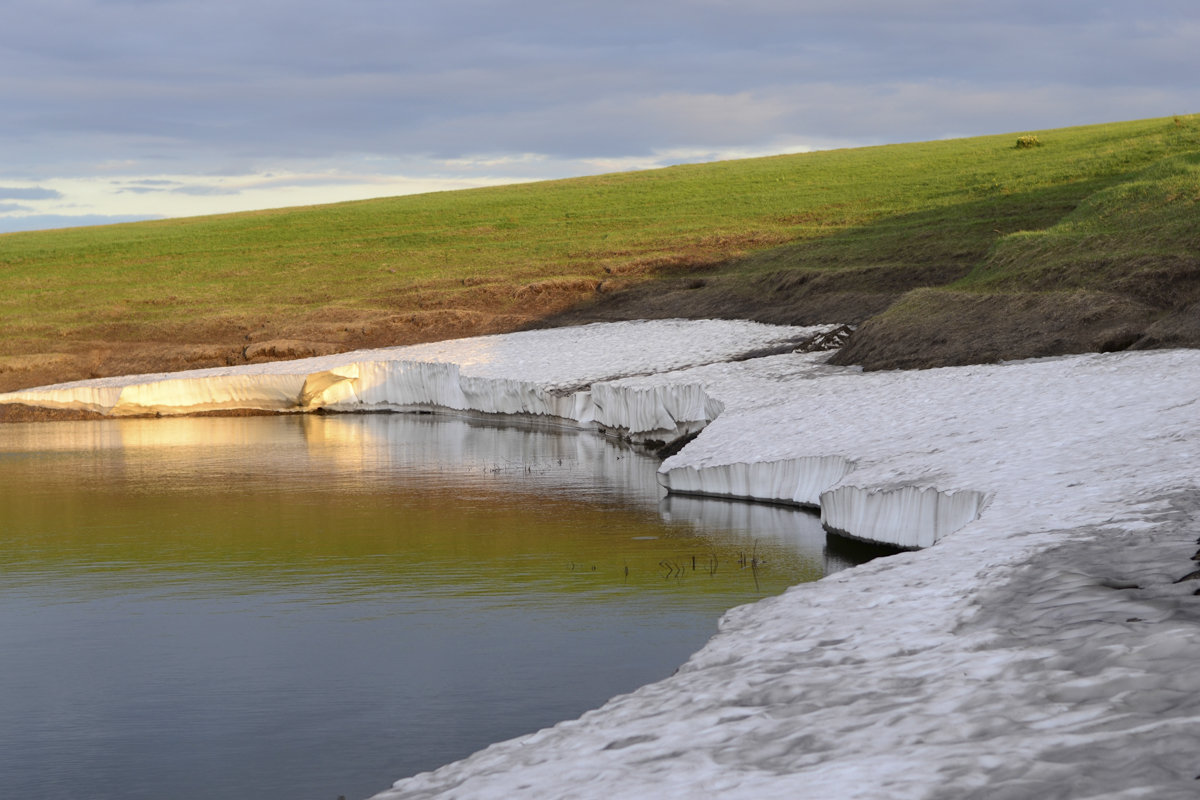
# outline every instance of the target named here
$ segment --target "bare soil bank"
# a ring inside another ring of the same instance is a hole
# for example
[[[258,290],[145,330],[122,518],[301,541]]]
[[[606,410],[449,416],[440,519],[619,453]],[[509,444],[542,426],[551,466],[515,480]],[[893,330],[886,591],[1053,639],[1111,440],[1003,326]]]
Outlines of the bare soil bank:
[[[340,309],[256,328],[233,324],[197,322],[160,330],[153,340],[140,340],[115,327],[109,339],[102,330],[87,340],[50,343],[43,341],[15,342],[8,348],[24,354],[0,358],[0,392],[78,380],[132,374],[167,372],[295,359],[360,349],[411,344],[518,330],[529,325],[537,309],[525,314],[497,314],[471,307],[400,311],[393,313]]]

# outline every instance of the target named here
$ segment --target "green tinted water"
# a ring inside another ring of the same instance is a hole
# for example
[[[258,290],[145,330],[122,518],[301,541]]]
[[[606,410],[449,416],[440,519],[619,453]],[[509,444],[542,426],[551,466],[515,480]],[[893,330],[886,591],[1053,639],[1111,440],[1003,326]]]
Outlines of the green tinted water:
[[[657,462],[589,434],[488,425],[464,420],[402,415],[137,420],[0,426],[0,796],[51,798],[326,798],[366,796],[395,780],[583,712],[611,697],[667,675],[710,637],[723,610],[823,575],[829,565],[819,524],[810,514],[767,506],[661,497],[654,478]]]

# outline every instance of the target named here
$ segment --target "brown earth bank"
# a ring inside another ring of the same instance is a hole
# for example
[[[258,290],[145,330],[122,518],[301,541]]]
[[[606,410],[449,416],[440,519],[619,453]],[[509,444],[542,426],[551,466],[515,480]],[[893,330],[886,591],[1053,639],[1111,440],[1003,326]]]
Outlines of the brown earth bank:
[[[951,287],[971,270],[965,259],[918,266],[910,264],[859,266],[834,270],[786,269],[746,275],[735,261],[672,263],[655,273],[596,281],[547,282],[517,287],[496,287],[473,298],[455,297],[465,307],[439,307],[427,297],[410,308],[375,309],[327,308],[285,320],[248,323],[210,321],[157,328],[152,339],[123,328],[90,327],[87,340],[8,342],[0,359],[0,392],[81,379],[246,364],[529,329],[647,318],[740,318],[777,324],[849,323],[857,328],[834,362],[872,370],[924,368],[1076,353],[1175,347],[1200,347],[1200,269],[1193,263],[1175,265],[1168,276],[1152,281],[1113,281],[1108,291],[1039,287],[1039,291],[969,291]],[[498,292],[517,301],[500,308],[487,299]]]
[[[5,349],[14,355],[0,355],[0,392],[78,380],[132,374],[168,372],[303,358],[367,348],[410,344],[518,330],[528,324],[532,316],[519,314],[496,314],[478,310],[453,308],[388,314],[375,311],[339,310],[333,322],[328,314],[302,316],[272,324],[252,327],[235,323],[188,326],[157,332],[153,339],[136,339],[136,332],[116,331],[110,339],[93,329],[88,340],[47,342],[34,340],[8,343]]]

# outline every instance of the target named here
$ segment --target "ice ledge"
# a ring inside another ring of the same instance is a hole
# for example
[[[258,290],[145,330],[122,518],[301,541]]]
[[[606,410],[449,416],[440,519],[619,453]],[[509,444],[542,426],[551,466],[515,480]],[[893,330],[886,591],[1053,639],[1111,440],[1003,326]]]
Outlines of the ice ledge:
[[[926,548],[979,518],[988,498],[985,493],[968,489],[943,491],[933,487],[910,486],[894,489],[888,489],[843,485],[822,493],[820,501],[822,524],[829,530],[852,538],[909,549]]]
[[[703,467],[682,466],[659,471],[659,484],[672,493],[780,502],[815,508],[821,504],[821,495],[830,487],[835,485],[853,469],[854,463],[840,455],[803,457],[751,463],[739,462]]]
[[[0,403],[19,403],[47,408],[88,410],[110,416],[179,415],[222,410],[248,410],[286,412],[336,411],[341,412],[426,409],[540,417],[574,425],[616,429],[633,438],[672,438],[701,428],[722,412],[723,405],[706,394],[702,386],[688,383],[641,388],[601,383],[565,393],[537,381],[463,375],[458,364],[387,360],[350,362],[312,373],[187,375],[114,386],[76,385],[36,389],[0,395]]]
[[[79,382],[0,395],[0,401],[55,408],[81,409],[117,417],[243,410],[286,412],[336,411],[340,412],[428,410],[527,417],[610,432],[635,440],[671,440],[702,430],[732,405],[740,414],[761,404],[786,407],[828,378],[846,372],[825,366],[822,354],[790,354],[738,360],[764,349],[777,349],[814,330],[759,325],[754,323],[668,321],[661,323],[623,323],[464,340],[427,346],[370,351],[252,366]],[[793,446],[786,458],[701,465],[693,462],[664,469],[659,482],[671,493],[719,496],[821,507],[829,527],[860,539],[905,547],[925,547],[976,517],[982,501],[979,492],[941,492],[933,488],[882,493],[870,489],[842,487],[840,482],[856,469],[856,460],[844,454],[797,455]],[[744,434],[745,443],[762,437],[754,431]]]
[[[694,430],[717,416],[723,407],[694,382],[678,381],[670,388],[606,385],[629,377],[655,375],[748,357],[756,353],[785,351],[826,331],[832,326],[788,327],[738,321],[661,320],[593,325],[483,337],[255,365],[82,381],[0,394],[0,402],[60,409],[78,409],[114,416],[184,414],[215,410],[248,409],[264,411],[359,410],[421,408],[542,416],[581,425],[619,428],[634,434],[665,434]]]
[[[986,493],[969,489],[941,490],[933,486],[912,485],[889,489],[869,486],[841,485],[855,468],[854,462],[841,455],[802,457],[755,463],[737,462],[698,468],[686,466],[665,469],[658,474],[659,484],[672,494],[711,496],[790,504],[819,509],[823,525],[830,531],[859,540],[906,549],[918,549],[928,547],[979,517],[989,497]]]

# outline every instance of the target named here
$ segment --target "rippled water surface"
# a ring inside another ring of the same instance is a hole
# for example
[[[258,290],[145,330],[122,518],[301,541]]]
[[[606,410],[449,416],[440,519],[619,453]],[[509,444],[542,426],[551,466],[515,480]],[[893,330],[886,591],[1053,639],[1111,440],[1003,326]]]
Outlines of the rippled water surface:
[[[494,426],[465,420],[402,415],[137,420],[0,426],[0,798],[231,798],[332,800],[368,796],[404,776],[439,766],[489,744],[573,717],[613,696],[668,675],[711,636],[723,611],[834,569],[816,518],[787,508],[661,497],[653,476],[658,462],[585,433]]]

